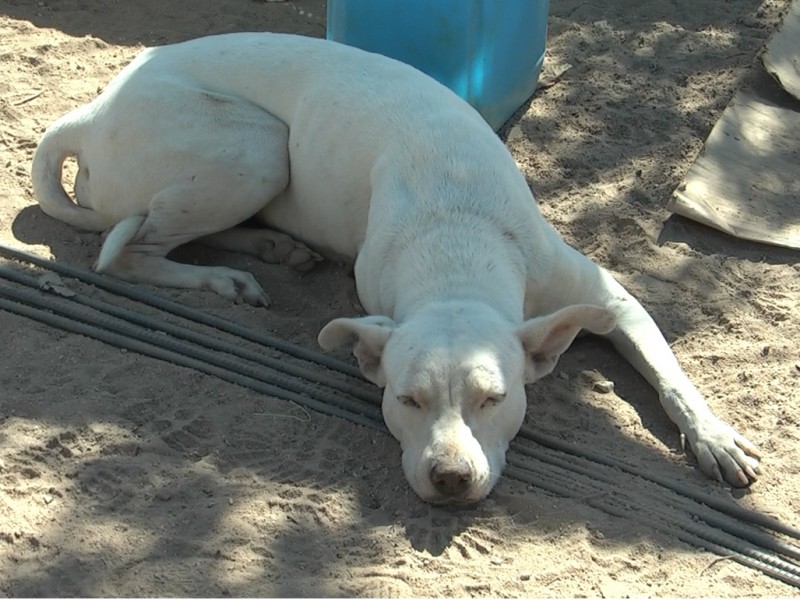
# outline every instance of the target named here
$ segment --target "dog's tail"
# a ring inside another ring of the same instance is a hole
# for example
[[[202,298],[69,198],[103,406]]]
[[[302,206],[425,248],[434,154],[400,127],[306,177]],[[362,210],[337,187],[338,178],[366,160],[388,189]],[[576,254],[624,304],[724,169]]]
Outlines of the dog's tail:
[[[48,128],[38,146],[33,158],[31,172],[34,194],[43,211],[50,216],[65,222],[77,228],[101,232],[109,226],[108,220],[95,211],[80,206],[71,200],[62,184],[62,168],[65,159],[70,156],[77,156],[79,163],[85,126],[77,111],[67,115]]]

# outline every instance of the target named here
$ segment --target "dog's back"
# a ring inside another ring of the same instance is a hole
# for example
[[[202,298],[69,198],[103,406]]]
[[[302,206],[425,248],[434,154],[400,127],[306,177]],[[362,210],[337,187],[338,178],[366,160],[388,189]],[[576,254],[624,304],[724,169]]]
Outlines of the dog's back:
[[[498,187],[508,192],[508,180],[515,182],[521,204],[532,204],[529,191],[509,152],[478,112],[444,86],[410,66],[376,54],[318,39],[271,33],[225,34],[151,50],[133,77],[151,77],[165,72],[178,73],[188,82],[203,89],[240,97],[271,113],[289,126],[290,183],[286,191],[267,205],[260,214],[265,223],[309,242],[330,254],[354,258],[365,235],[370,200],[381,199],[373,193],[375,185],[385,185],[384,172],[407,174],[399,184],[422,190],[403,195],[445,205],[429,207],[429,212],[454,211],[453,203],[485,203],[484,209],[495,201]],[[499,158],[487,161],[488,154]]]

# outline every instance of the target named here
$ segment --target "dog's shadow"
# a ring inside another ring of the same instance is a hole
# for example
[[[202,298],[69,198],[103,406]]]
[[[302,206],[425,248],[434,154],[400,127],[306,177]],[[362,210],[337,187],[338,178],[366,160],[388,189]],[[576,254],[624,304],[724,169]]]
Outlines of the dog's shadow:
[[[12,233],[17,240],[32,245],[49,245],[54,241],[68,237],[76,232],[74,228],[45,214],[38,205],[32,204],[19,211],[12,223]]]
[[[46,215],[38,205],[31,205],[22,209],[16,216],[11,225],[11,231],[15,239],[30,246],[47,246],[54,260],[90,267],[96,259],[102,242],[101,233],[78,230],[65,223]]]
[[[647,382],[615,349],[609,340],[594,335],[584,335],[578,337],[560,358],[552,374],[526,387],[528,405],[524,426],[587,448],[594,448],[613,456],[622,450],[628,459],[650,461],[658,454],[651,446],[652,441],[677,453],[680,446],[680,433],[661,407],[657,393]],[[598,392],[594,385],[596,380],[607,380],[613,384],[613,392]],[[644,430],[651,437],[651,443],[644,443],[640,437],[630,434],[635,430]]]
[[[436,506],[425,504],[420,501],[420,505],[410,511],[403,520],[405,528],[405,535],[412,547],[419,552],[426,552],[436,558],[452,547],[461,550],[469,536],[464,535],[471,526],[476,510],[475,506],[459,507]]]

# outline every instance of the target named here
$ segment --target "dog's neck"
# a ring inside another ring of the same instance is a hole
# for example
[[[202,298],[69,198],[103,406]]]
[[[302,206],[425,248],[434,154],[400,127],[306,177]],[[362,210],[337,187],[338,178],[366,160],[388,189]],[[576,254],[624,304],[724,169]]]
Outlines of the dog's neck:
[[[522,321],[523,316],[525,264],[520,249],[499,230],[475,228],[471,218],[461,215],[415,231],[407,231],[384,250],[392,257],[385,262],[381,277],[380,293],[381,303],[399,324],[430,305],[445,301],[478,302],[493,308],[514,324]]]
[[[527,184],[512,161],[497,160],[492,168],[475,160],[464,150],[443,156],[440,149],[432,148],[429,160],[390,153],[377,162],[371,174],[372,195],[367,235],[355,265],[359,294],[365,308],[372,314],[386,314],[401,322],[427,305],[446,299],[474,300],[490,306],[512,322],[522,322],[527,264],[523,249],[533,229],[529,210],[503,211],[503,205],[526,207],[524,202],[508,203],[507,194],[520,194],[533,203]],[[489,140],[471,140],[486,145],[498,144],[493,137]]]

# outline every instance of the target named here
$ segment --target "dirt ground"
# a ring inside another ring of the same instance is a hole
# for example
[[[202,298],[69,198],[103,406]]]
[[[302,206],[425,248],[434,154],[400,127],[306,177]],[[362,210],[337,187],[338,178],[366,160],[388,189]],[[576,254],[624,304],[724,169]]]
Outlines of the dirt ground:
[[[635,520],[611,516],[581,497],[565,498],[505,476],[487,501],[467,509],[434,508],[419,501],[403,480],[398,444],[387,435],[262,395],[202,374],[0,311],[0,594],[11,596],[268,596],[275,595],[608,597],[613,596],[796,596],[798,590]],[[564,356],[555,374],[529,389],[529,426],[800,526],[800,401],[798,253],[739,241],[665,212],[664,207],[787,4],[777,0],[606,0],[552,0],[547,60],[574,65],[557,84],[538,93],[502,132],[548,217],[569,242],[612,270],[655,316],[683,365],[718,414],[747,435],[764,453],[764,476],[748,491],[734,491],[702,477],[645,383],[603,342],[582,339]],[[58,116],[92,98],[141,48],[219,32],[265,30],[324,36],[325,8],[321,1],[177,0],[0,0],[0,243],[87,268],[97,256],[100,236],[76,231],[41,214],[33,199],[29,175],[31,156],[42,130]],[[359,313],[352,280],[342,265],[326,264],[304,276],[237,255],[187,247],[180,258],[251,270],[274,298],[270,310],[231,305],[210,293],[159,290],[169,298],[315,349],[315,332],[332,317]],[[615,394],[596,394],[580,375],[591,368],[617,384]]]

